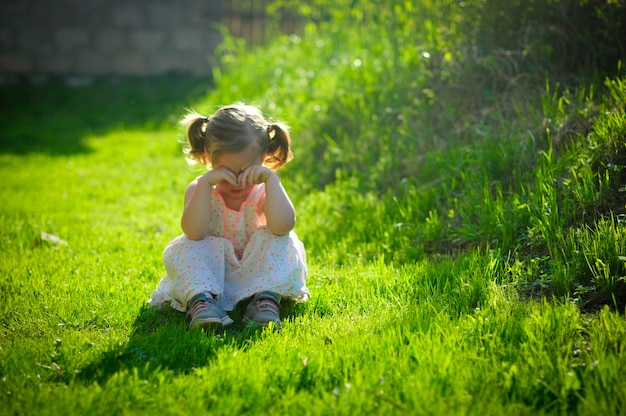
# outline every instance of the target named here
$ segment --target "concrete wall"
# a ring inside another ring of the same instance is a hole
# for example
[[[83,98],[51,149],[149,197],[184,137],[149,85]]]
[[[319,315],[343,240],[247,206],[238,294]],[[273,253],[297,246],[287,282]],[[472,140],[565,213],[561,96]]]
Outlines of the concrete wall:
[[[214,25],[220,22],[222,10],[222,0],[0,0],[0,78],[6,80],[16,76],[57,76],[151,75],[175,71],[196,74],[208,74],[211,68],[209,60],[221,37]]]

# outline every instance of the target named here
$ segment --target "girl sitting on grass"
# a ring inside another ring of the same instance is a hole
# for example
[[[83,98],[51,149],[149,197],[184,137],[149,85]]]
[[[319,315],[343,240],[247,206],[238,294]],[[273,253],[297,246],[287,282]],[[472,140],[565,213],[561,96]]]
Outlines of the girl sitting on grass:
[[[204,164],[209,171],[192,181],[186,189],[181,224],[184,234],[171,241],[164,250],[164,261],[167,274],[160,282],[150,301],[152,305],[160,307],[169,302],[172,307],[188,314],[190,330],[211,328],[217,329],[234,323],[226,311],[232,311],[240,301],[251,299],[242,320],[264,326],[272,323],[280,328],[280,302],[282,297],[304,302],[310,294],[306,286],[307,269],[304,247],[292,230],[296,221],[294,207],[275,172],[291,160],[290,136],[285,124],[267,122],[257,108],[241,104],[222,107],[209,118],[191,112],[180,123],[185,125],[188,144],[185,150],[191,162]]]

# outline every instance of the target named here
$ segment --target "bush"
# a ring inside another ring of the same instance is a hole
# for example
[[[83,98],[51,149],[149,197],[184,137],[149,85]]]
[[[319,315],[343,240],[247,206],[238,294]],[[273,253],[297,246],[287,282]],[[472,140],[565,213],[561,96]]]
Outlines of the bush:
[[[590,42],[605,40],[622,30],[622,5],[614,3],[537,1],[531,2],[387,2],[384,6],[372,1],[275,2],[272,8],[287,8],[302,16],[303,26],[297,34],[276,34],[271,44],[256,51],[228,35],[222,49],[222,66],[215,74],[218,89],[207,97],[206,105],[229,103],[232,97],[260,105],[267,112],[293,126],[295,159],[282,173],[299,208],[299,233],[308,245],[310,256],[338,265],[382,259],[403,264],[422,258],[453,255],[477,248],[500,252],[513,269],[525,271],[514,278],[527,282],[532,291],[539,286],[566,295],[584,280],[573,278],[563,248],[570,229],[582,223],[591,225],[611,211],[625,151],[614,137],[622,137],[618,120],[623,114],[623,81],[617,76],[605,85],[594,82],[578,86],[577,81],[600,79],[604,65],[621,74],[619,41],[607,47],[586,48]],[[592,12],[606,30],[594,29],[594,39],[582,21]],[[568,60],[572,50],[586,54],[574,64]]]

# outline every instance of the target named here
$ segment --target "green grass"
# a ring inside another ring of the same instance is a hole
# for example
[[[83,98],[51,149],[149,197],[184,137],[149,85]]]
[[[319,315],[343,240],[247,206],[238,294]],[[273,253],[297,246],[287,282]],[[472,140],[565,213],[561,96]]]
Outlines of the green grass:
[[[278,36],[273,44],[255,51],[226,38],[224,62],[214,82],[174,76],[71,88],[55,85],[36,87],[1,87],[0,97],[0,414],[338,414],[626,414],[626,239],[624,177],[626,162],[626,74],[606,77],[604,82],[565,86],[537,79],[522,88],[490,89],[475,65],[500,73],[488,56],[470,58],[455,46],[462,38],[453,2],[423,3],[423,9],[394,13],[382,10],[372,22],[352,10],[320,2],[335,14],[330,20],[312,18],[299,37]],[[183,190],[196,173],[185,164],[176,123],[188,106],[209,114],[216,106],[238,100],[252,102],[292,125],[296,157],[280,174],[298,209],[297,231],[307,247],[312,297],[306,304],[286,305],[283,331],[256,331],[239,323],[220,334],[191,333],[182,313],[152,310],[145,304],[164,272],[160,255],[169,240],[179,234]],[[437,62],[424,62],[424,51],[443,51]],[[461,84],[464,75],[482,82]],[[431,23],[415,25],[421,15]]]

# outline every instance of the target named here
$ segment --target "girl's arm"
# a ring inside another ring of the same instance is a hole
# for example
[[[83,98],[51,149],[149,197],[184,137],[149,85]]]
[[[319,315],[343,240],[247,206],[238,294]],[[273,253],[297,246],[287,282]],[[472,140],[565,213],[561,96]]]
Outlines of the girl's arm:
[[[296,212],[287,193],[276,173],[264,166],[256,165],[252,165],[239,174],[239,184],[244,186],[252,184],[265,182],[265,204],[259,207],[265,214],[265,218],[267,222],[267,228],[275,235],[284,235],[289,233],[296,224]]]
[[[213,186],[220,181],[223,180],[236,184],[236,177],[233,173],[221,168],[217,168],[199,177],[190,183],[186,190],[184,208],[181,220],[181,227],[186,236],[191,240],[200,240],[205,238],[209,234],[210,224],[209,219],[211,195]]]
[[[287,234],[294,228],[296,221],[295,209],[288,195],[284,189],[276,173],[271,172],[268,178],[265,182],[265,190],[266,194],[264,210],[267,222],[268,229],[275,235],[283,235]]]
[[[209,231],[209,219],[207,214],[210,213],[210,203],[212,188],[203,175],[190,183],[185,192],[184,208],[181,220],[181,227],[186,236],[191,240],[200,240],[206,237]]]
[[[264,212],[268,229],[275,235],[283,235],[287,234],[294,228],[296,220],[295,211],[294,207],[275,172],[264,166],[258,165],[252,165],[244,170],[239,176],[238,180],[240,185],[247,185],[252,184],[265,183],[265,204],[259,207]]]

